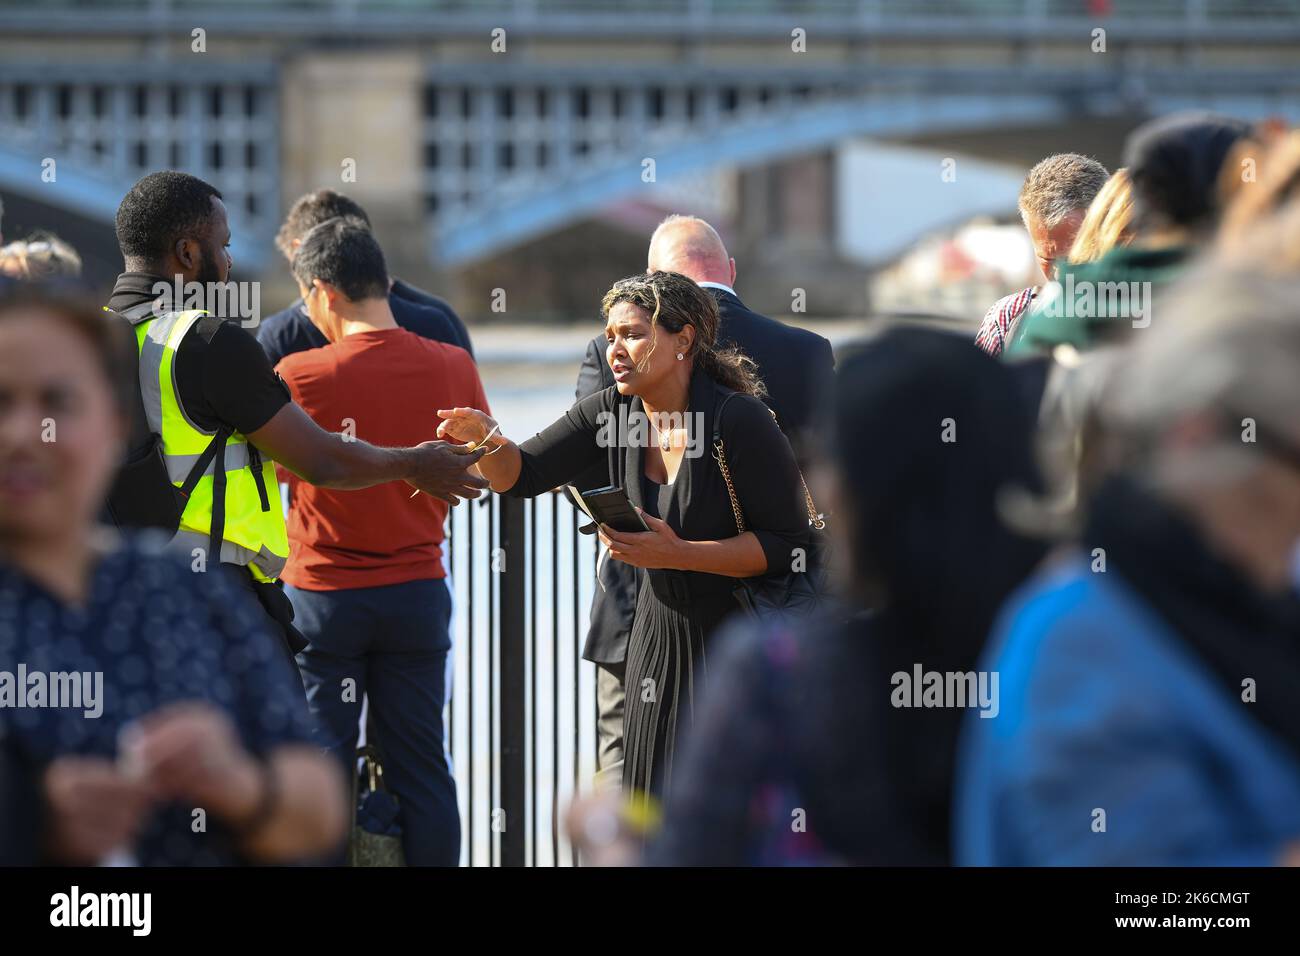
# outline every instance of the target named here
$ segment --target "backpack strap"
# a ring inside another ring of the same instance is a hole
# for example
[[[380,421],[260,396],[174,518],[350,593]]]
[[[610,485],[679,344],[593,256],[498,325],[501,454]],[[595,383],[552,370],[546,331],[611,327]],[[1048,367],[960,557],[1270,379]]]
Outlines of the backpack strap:
[[[224,533],[226,477],[224,464],[226,440],[233,431],[227,427],[222,425],[218,430],[187,478],[186,484],[197,483],[197,475],[201,475],[206,467],[205,459],[215,458],[213,473],[212,512],[210,517],[209,558],[214,555],[219,563]]]

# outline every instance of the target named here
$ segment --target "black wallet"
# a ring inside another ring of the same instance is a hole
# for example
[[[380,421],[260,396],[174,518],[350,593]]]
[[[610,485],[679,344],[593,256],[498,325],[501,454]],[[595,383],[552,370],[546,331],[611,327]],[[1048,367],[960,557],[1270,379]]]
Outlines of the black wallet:
[[[594,523],[580,528],[580,532],[588,534],[596,533],[596,524],[603,524],[617,531],[624,532],[641,532],[650,531],[643,519],[630,502],[623,487],[611,486],[580,492],[570,486],[572,492],[579,505],[592,518]]]

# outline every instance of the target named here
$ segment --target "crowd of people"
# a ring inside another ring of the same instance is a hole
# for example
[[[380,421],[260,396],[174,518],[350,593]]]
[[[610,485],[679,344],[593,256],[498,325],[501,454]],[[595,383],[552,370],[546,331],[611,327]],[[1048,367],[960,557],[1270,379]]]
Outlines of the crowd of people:
[[[1129,136],[1119,171],[1070,151],[1036,163],[1021,189],[1020,209],[1042,280],[991,305],[973,339],[913,322],[890,326],[833,354],[825,338],[753,312],[736,292],[744,277],[715,228],[695,216],[671,215],[651,235],[644,269],[610,284],[578,373],[575,404],[534,437],[505,435],[492,415],[465,325],[448,303],[392,276],[364,208],[331,189],[295,202],[277,239],[301,297],[251,330],[200,304],[159,302],[158,284],[226,282],[230,233],[219,191],[183,172],[152,173],[130,190],[116,216],[125,269],[102,310],[37,281],[76,254],[40,237],[2,258],[26,263],[0,286],[0,671],[30,675],[15,693],[30,702],[32,675],[86,675],[76,706],[7,703],[0,711],[0,860],[158,864],[345,861],[360,733],[380,750],[406,863],[454,866],[460,855],[460,816],[443,734],[452,634],[442,539],[449,507],[487,492],[527,498],[569,485],[593,519],[603,550],[583,656],[597,667],[598,780],[569,810],[569,834],[593,865],[1202,865],[1300,862],[1300,554],[1300,132],[1198,112],[1146,122]],[[586,500],[595,488],[627,505],[604,513]]]

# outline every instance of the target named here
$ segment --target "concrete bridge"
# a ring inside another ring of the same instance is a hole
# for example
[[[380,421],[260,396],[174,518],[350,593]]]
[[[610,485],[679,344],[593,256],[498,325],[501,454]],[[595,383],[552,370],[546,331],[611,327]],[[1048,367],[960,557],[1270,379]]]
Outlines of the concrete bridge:
[[[172,165],[207,177],[228,195],[243,261],[264,260],[287,195],[334,184],[362,200],[396,244],[397,261],[443,268],[466,265],[570,224],[617,200],[653,195],[658,185],[715,165],[760,167],[857,137],[959,147],[967,155],[1025,162],[1050,151],[1068,125],[1071,143],[1114,142],[1114,129],[1144,115],[1187,106],[1213,107],[1251,118],[1277,114],[1300,122],[1299,2],[1214,0],[988,0],[980,2],[917,0],[646,0],[633,8],[604,0],[489,0],[472,4],[433,0],[300,0],[292,4],[202,4],[181,0],[28,3],[0,0],[0,193],[105,225],[124,190],[143,172]],[[41,178],[49,159],[57,164],[57,181]]]

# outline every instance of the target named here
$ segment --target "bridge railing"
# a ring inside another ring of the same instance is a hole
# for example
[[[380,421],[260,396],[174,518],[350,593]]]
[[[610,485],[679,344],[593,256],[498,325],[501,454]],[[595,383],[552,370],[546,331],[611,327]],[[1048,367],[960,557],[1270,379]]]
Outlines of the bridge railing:
[[[304,30],[319,33],[341,28],[368,33],[415,30],[431,34],[479,30],[486,21],[543,28],[549,23],[567,31],[606,30],[628,22],[662,18],[667,29],[692,30],[706,24],[744,31],[775,19],[869,25],[878,28],[901,24],[950,28],[952,24],[1020,23],[1028,27],[1061,21],[1141,22],[1175,31],[1189,27],[1203,30],[1227,22],[1300,21],[1298,0],[636,0],[630,3],[623,0],[227,0],[216,7],[208,0],[45,0],[36,8],[27,0],[0,0],[0,17],[37,30],[43,22],[65,28],[69,23],[121,27],[123,15],[147,15],[158,24],[203,13],[205,21],[235,29]]]
[[[255,261],[266,253],[280,215],[280,102],[278,73],[273,62],[189,62],[174,71],[124,69],[122,63],[90,62],[61,63],[23,62],[0,53],[0,152],[25,158],[28,191],[50,190],[48,183],[59,183],[63,193],[81,196],[81,206],[110,218],[125,191],[141,176],[159,169],[182,168],[211,182],[220,189],[232,219],[236,261]]]

